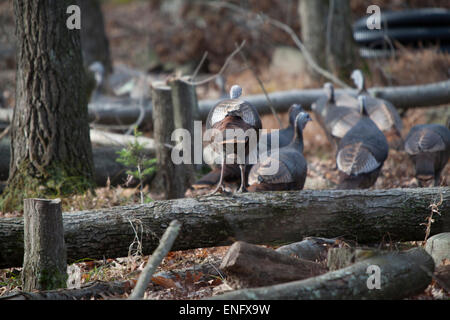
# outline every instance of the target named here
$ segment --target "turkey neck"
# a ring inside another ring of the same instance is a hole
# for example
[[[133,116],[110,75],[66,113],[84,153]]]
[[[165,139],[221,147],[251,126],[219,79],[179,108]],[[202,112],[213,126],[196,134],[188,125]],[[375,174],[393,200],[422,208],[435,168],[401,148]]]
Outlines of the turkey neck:
[[[303,140],[303,134],[301,126],[298,125],[298,122],[295,122],[294,133],[293,139],[289,145],[289,147],[296,148],[294,149],[299,150],[303,153],[303,147],[304,149]]]

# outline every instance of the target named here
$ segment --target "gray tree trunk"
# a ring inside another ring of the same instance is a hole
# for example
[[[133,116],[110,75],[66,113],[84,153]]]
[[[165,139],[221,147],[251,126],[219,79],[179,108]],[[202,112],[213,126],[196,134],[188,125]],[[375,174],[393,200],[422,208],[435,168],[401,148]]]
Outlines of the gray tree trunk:
[[[24,204],[24,261],[22,275],[23,283],[23,287],[25,291],[58,289],[66,287],[67,274],[66,249],[64,241],[64,231],[62,219],[61,200],[25,199]]]
[[[72,2],[68,0],[39,0],[33,1],[19,0],[14,2],[18,44],[16,86],[16,103],[12,120],[11,141],[11,160],[8,183],[2,199],[2,210],[6,212],[19,209],[23,204],[23,198],[32,197],[45,197],[49,195],[62,195],[81,192],[93,187],[93,162],[89,131],[86,89],[86,74],[84,73],[79,30],[69,30],[66,25],[67,8]]]
[[[346,268],[315,277],[303,280],[259,288],[239,290],[212,297],[216,300],[264,300],[268,299],[283,300],[337,300],[356,299],[360,300],[371,299],[402,299],[422,292],[431,282],[431,276],[434,270],[434,263],[432,258],[426,253],[424,249],[419,247],[403,252],[394,252],[384,255],[374,257],[354,264]],[[374,274],[367,272],[369,266],[378,266],[380,270],[380,289],[368,285],[368,283],[373,284],[369,277]]]
[[[159,243],[159,238],[173,219],[179,220],[183,226],[172,250],[179,250],[217,246],[230,244],[234,241],[240,240],[255,244],[284,244],[299,241],[308,236],[332,238],[338,236],[363,243],[373,243],[388,239],[394,241],[423,240],[426,227],[422,224],[430,213],[429,205],[433,202],[438,202],[442,193],[443,202],[439,209],[442,215],[435,215],[435,221],[431,226],[431,234],[450,232],[450,188],[419,188],[413,189],[366,190],[306,190],[295,192],[280,192],[252,193],[230,197],[209,197],[189,198],[166,201],[156,201],[149,204],[120,207],[91,211],[72,212],[63,214],[66,244],[69,259],[122,257],[128,255],[129,245],[135,240],[135,234],[131,226],[130,221],[136,226],[142,225],[144,233],[141,240],[144,254],[151,254]],[[23,257],[23,218],[2,218],[0,222],[0,268],[21,266]]]
[[[350,77],[351,73],[357,64],[359,57],[356,45],[353,36],[350,1],[348,0],[330,0],[329,3],[327,25],[327,38],[326,40],[327,64],[331,72],[332,72],[341,79],[347,82]]]
[[[352,70],[356,65],[358,57],[351,27],[351,13],[349,0],[299,0],[299,4],[298,8],[301,26],[301,31],[302,39],[306,48],[316,60],[317,64],[323,68],[329,70],[346,82]],[[310,67],[306,68],[310,76],[314,79],[320,80],[321,76]]]
[[[97,0],[77,0],[81,10],[81,41],[84,63],[86,67],[97,61],[102,63],[107,74],[111,73],[113,70],[110,54],[109,43],[105,30],[103,16],[100,2]]]

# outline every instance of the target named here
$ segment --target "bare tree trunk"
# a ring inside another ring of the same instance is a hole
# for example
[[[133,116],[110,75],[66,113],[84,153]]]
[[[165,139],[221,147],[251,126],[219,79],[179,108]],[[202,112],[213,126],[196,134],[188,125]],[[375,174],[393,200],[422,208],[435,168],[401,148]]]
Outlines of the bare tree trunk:
[[[331,71],[340,78],[347,83],[350,74],[357,62],[358,57],[354,41],[353,39],[351,13],[349,0],[299,0],[299,4],[298,9],[300,18],[302,39],[306,48],[316,60],[317,64],[323,68]],[[320,75],[313,70],[312,68],[308,67],[308,73],[314,79],[320,80]]]
[[[325,47],[326,43],[327,20],[328,8],[328,0],[299,0],[298,8],[301,26],[301,34],[305,47],[315,60],[318,65],[326,70],[327,63]],[[307,69],[310,76],[314,79],[320,79],[320,75],[313,70],[309,65]]]
[[[8,184],[2,199],[2,208],[5,212],[19,209],[23,204],[23,199],[33,197],[46,197],[50,195],[62,195],[81,192],[93,187],[93,162],[89,131],[86,89],[86,76],[84,72],[81,51],[79,30],[69,30],[66,25],[66,11],[71,2],[67,0],[39,0],[33,1],[19,0],[14,2],[18,47],[16,94],[16,103],[12,120],[11,141],[11,160]]]
[[[22,276],[24,285],[23,289],[27,291],[40,290],[48,290],[61,288],[65,288],[67,277],[66,250],[64,240],[64,231],[62,219],[61,200],[25,199],[24,206],[24,260]]]
[[[372,243],[389,239],[393,241],[423,240],[426,227],[422,224],[430,214],[430,204],[439,201],[442,193],[443,204],[439,207],[440,215],[434,215],[435,222],[431,226],[431,234],[450,232],[450,188],[419,188],[414,189],[364,190],[304,190],[296,192],[275,192],[253,193],[230,197],[210,197],[188,198],[165,201],[157,201],[144,205],[107,208],[99,210],[63,213],[66,245],[69,259],[116,257],[127,256],[130,244],[134,241],[135,235],[129,221],[136,221],[142,224],[144,232],[141,239],[144,254],[151,254],[159,243],[159,238],[173,219],[179,220],[183,226],[172,250],[180,250],[232,244],[236,239],[255,244],[279,244],[299,241],[308,236],[314,236],[331,238],[340,236],[345,239],[356,240],[360,243]],[[0,223],[0,268],[21,266],[23,257],[23,222],[21,218],[1,218]]]
[[[337,76],[347,82],[353,70],[357,64],[359,58],[357,48],[353,37],[351,13],[350,4],[350,0],[330,0],[329,5],[327,23],[327,41],[326,45],[327,49],[327,63],[330,70]]]
[[[77,0],[81,10],[81,43],[85,67],[88,66],[97,61],[102,63],[105,68],[106,73],[111,73],[113,69],[110,55],[109,42],[105,31],[103,15],[100,2],[97,0]]]

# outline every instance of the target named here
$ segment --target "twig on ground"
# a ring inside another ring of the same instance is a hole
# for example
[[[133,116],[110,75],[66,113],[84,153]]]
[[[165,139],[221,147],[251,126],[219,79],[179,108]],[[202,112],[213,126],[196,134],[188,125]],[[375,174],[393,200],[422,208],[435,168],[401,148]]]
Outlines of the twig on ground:
[[[440,201],[438,203],[434,203],[430,204],[431,211],[430,215],[426,218],[427,223],[423,223],[420,225],[426,225],[425,239],[424,240],[423,246],[425,246],[428,238],[430,234],[431,229],[431,225],[434,221],[433,216],[434,213],[436,213],[440,215],[439,206],[442,205],[443,201],[443,196],[441,192],[440,197],[441,198]]]
[[[129,298],[131,300],[139,300],[143,298],[145,291],[152,276],[156,269],[160,264],[170,250],[174,242],[180,231],[181,227],[181,223],[177,220],[173,220],[168,227],[163,235],[157,248],[153,253],[149,259],[147,264],[141,274],[135,288]]]
[[[8,125],[3,131],[0,135],[0,140],[1,140],[7,135],[8,135],[11,128],[11,125]]]

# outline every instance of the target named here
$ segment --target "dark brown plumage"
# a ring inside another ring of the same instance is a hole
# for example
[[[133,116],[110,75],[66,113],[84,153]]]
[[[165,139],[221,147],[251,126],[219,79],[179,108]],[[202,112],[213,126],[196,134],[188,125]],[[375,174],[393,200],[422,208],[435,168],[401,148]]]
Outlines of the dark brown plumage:
[[[264,157],[256,164],[252,168],[249,175],[249,191],[253,192],[273,190],[301,190],[305,182],[307,171],[307,164],[303,154],[303,137],[302,133],[307,122],[311,120],[308,113],[304,112],[300,112],[297,117],[295,123],[295,134],[290,144]]]
[[[385,137],[372,120],[368,117],[365,105],[366,96],[361,96],[358,98],[360,105],[361,118],[358,122],[342,139],[339,144],[336,158],[336,162],[339,172],[340,182],[339,189],[350,189],[369,188],[374,184],[378,176],[382,166],[388,155],[388,145]]]
[[[239,86],[235,85],[230,90],[230,99],[221,101],[212,108],[208,116],[206,124],[206,129],[212,129],[213,133],[210,140],[211,146],[214,152],[220,155],[221,159],[221,172],[218,184],[212,193],[213,194],[223,187],[225,164],[239,164],[241,183],[238,193],[246,191],[246,168],[248,164],[248,157],[252,152],[256,152],[259,136],[259,131],[262,127],[259,115],[254,107],[249,103],[239,98],[243,90]],[[237,134],[240,130],[241,135]]]
[[[405,150],[410,156],[415,165],[415,175],[421,187],[433,185],[438,187],[440,184],[441,173],[448,161],[450,156],[450,132],[449,128],[438,124],[421,124],[413,127],[410,131],[405,140]]]
[[[297,116],[303,109],[300,105],[294,104],[288,109],[289,119],[289,125],[285,128],[279,131],[279,140],[278,147],[280,148],[288,145],[292,141],[294,134],[295,120]],[[212,171],[202,177],[193,184],[193,189],[198,189],[217,185],[220,179],[221,169],[220,167],[215,167]],[[223,181],[230,183],[235,183],[240,182],[240,170],[238,164],[225,164],[224,171]],[[272,142],[272,135],[268,134],[261,137],[262,142],[266,142],[266,150],[270,149]],[[247,176],[252,165],[248,165],[245,170]],[[212,152],[211,148],[208,148],[206,152]],[[259,151],[263,153],[264,149]]]

